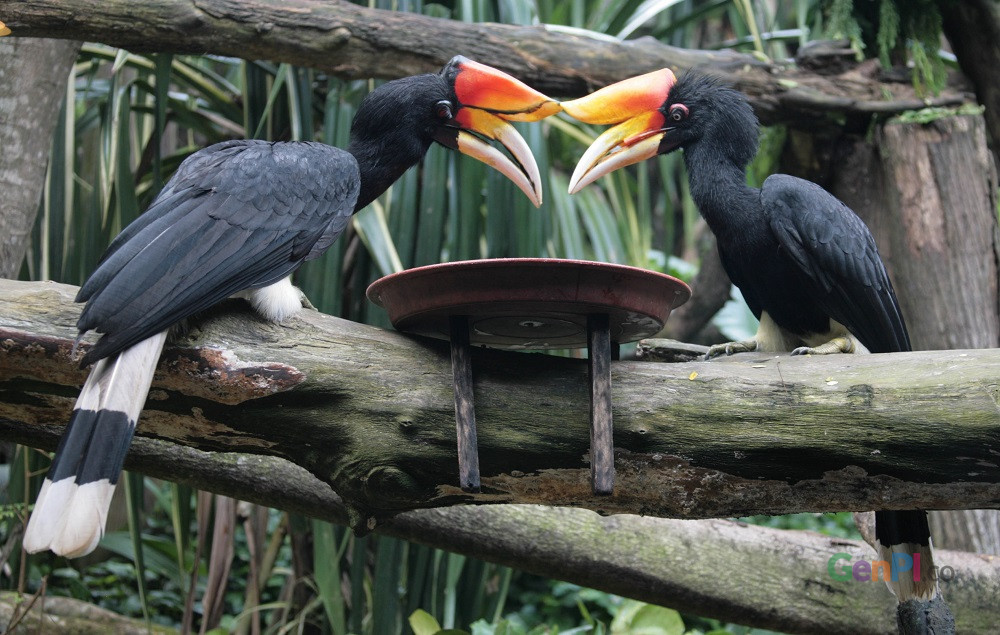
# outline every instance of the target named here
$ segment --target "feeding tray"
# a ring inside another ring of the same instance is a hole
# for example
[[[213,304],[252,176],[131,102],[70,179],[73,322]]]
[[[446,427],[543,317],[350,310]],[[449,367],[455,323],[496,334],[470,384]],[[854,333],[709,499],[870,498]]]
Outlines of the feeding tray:
[[[449,317],[466,314],[469,318],[470,344],[509,349],[581,348],[587,346],[587,315],[608,314],[612,340],[619,343],[631,342],[653,335],[662,329],[671,311],[690,297],[690,288],[672,276],[628,266],[586,261],[538,258],[513,258],[453,262],[410,269],[381,278],[368,287],[367,296],[376,304],[386,309],[392,323],[398,330],[448,340],[450,336]]]
[[[367,290],[368,298],[385,309],[396,329],[451,341],[455,388],[461,486],[468,491],[479,491],[479,480],[469,347],[475,345],[512,349],[588,348],[591,384],[591,453],[592,481],[595,493],[611,493],[613,481],[613,459],[610,380],[611,343],[621,344],[651,336],[662,329],[671,311],[691,297],[689,287],[672,276],[628,266],[587,261],[537,258],[462,261],[414,268],[386,276],[374,282]]]

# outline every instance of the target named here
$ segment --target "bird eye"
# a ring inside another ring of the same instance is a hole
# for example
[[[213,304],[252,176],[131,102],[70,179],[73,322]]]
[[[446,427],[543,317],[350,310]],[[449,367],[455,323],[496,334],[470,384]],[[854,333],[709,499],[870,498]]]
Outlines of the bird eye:
[[[435,113],[438,118],[443,119],[450,119],[453,117],[450,102],[443,100],[435,103]]]
[[[668,111],[668,116],[672,122],[680,122],[687,118],[689,111],[685,105],[681,104],[673,104]]]

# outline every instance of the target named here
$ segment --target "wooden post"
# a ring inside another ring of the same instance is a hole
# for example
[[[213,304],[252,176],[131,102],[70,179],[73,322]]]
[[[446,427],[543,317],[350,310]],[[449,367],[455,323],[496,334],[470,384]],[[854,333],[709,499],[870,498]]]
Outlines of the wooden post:
[[[591,481],[594,494],[609,495],[613,492],[614,478],[614,455],[610,368],[611,350],[609,318],[608,314],[593,314],[588,316],[588,350],[590,387],[591,463]]]
[[[460,483],[462,489],[467,492],[476,493],[480,492],[480,477],[474,401],[474,392],[471,363],[468,316],[450,316],[450,329],[451,357],[453,376]]]

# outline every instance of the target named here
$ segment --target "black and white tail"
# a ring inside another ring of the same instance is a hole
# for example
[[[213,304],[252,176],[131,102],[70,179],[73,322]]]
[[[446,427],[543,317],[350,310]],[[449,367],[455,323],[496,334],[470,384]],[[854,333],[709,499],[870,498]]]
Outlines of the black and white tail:
[[[165,331],[131,346],[118,354],[95,363],[78,397],[74,410],[38,496],[23,539],[24,548],[32,553],[48,549],[67,557],[78,557],[92,552],[103,535],[110,504],[139,415],[143,407],[167,335]]]
[[[904,564],[909,564],[909,570],[899,572],[895,580],[886,579],[886,584],[898,599],[897,620],[900,634],[954,633],[954,619],[940,595],[929,527],[926,512],[922,510],[904,511],[875,511],[875,538],[880,559],[892,565],[894,561],[900,561],[899,569],[906,568]],[[894,559],[898,554],[904,554],[905,558]]]

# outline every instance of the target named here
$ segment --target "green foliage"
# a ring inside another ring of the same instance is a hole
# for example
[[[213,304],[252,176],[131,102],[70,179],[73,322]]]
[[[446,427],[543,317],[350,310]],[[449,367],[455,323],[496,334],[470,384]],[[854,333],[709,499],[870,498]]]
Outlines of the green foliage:
[[[865,47],[863,40],[861,27],[853,13],[854,0],[828,0],[828,20],[825,35],[832,39],[847,39],[858,53],[859,59]]]
[[[900,17],[901,28],[907,36],[907,50],[915,68],[913,83],[918,92],[936,94],[946,85],[946,67],[942,59],[938,54],[942,33],[942,18],[937,2],[930,0],[919,0],[904,4],[905,10]]]
[[[892,62],[890,57],[897,44],[900,32],[900,17],[895,3],[891,0],[880,0],[879,11],[879,27],[877,35],[878,55],[883,68],[891,68]]]
[[[931,107],[905,112],[896,117],[893,121],[906,124],[907,123],[927,124],[942,118],[973,115],[982,115],[985,107],[977,104],[964,104],[955,108],[937,107]]]
[[[825,36],[832,38],[848,38],[860,57],[873,50],[884,68],[890,68],[894,65],[908,63],[912,65],[912,81],[919,95],[936,94],[945,87],[947,66],[939,52],[942,33],[942,18],[937,0],[881,0],[876,4],[868,1],[856,3],[852,0],[824,0],[823,4],[827,17]]]
[[[740,519],[745,522],[757,525],[779,529],[813,531],[840,538],[855,539],[862,539],[854,524],[852,514],[848,512],[820,514],[816,513],[802,513],[777,516],[753,516]]]

